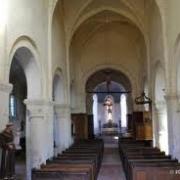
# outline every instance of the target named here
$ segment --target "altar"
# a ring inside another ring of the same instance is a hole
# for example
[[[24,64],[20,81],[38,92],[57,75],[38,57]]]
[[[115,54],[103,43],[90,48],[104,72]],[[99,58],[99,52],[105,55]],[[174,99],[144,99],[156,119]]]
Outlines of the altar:
[[[118,124],[116,123],[111,122],[113,121],[108,121],[108,122],[103,124],[102,129],[102,134],[105,135],[117,135],[118,133]]]

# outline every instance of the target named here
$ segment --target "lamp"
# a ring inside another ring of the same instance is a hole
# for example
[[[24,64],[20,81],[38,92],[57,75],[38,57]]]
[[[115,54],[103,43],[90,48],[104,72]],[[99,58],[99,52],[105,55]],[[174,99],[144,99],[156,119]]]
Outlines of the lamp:
[[[138,105],[147,104],[151,104],[152,102],[152,100],[144,94],[146,93],[144,92],[142,92],[141,95],[135,98],[135,103]]]

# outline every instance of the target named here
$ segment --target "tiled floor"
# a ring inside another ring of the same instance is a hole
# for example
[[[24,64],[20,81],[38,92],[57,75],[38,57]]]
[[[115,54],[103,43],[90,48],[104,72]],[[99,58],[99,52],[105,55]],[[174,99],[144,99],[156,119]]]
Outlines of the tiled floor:
[[[16,180],[26,180],[26,165],[25,154],[21,153],[21,154],[16,155],[16,162],[15,166]]]
[[[16,176],[16,180],[26,180],[26,170],[25,161],[19,160],[17,161],[16,162],[15,168]]]
[[[119,155],[118,148],[118,144],[117,140],[112,137],[105,137],[104,141],[105,143],[104,155],[102,165],[98,176],[98,180],[125,180],[124,170],[123,172],[123,170],[121,161]]]

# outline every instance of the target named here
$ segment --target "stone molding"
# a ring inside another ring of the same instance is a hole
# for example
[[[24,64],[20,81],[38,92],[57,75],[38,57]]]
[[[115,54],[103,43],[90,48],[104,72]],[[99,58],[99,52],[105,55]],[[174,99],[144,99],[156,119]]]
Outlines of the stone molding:
[[[11,92],[13,87],[12,84],[8,83],[4,83],[0,82],[0,91],[10,93]]]
[[[71,109],[69,104],[61,104],[54,102],[53,103],[54,108],[56,108],[59,109],[57,108],[64,109]]]
[[[180,110],[180,103],[179,98],[180,100],[180,95],[173,94],[171,95],[166,95],[165,98],[167,102],[169,105],[170,106],[175,106],[176,112],[178,112],[179,114]]]
[[[42,99],[25,99],[24,102],[27,106],[53,106],[54,105],[53,101],[50,101]]]
[[[63,104],[59,105],[61,104],[55,106],[55,111],[58,118],[65,118],[70,117],[70,113],[71,111],[70,106],[65,104]]]
[[[35,118],[44,118],[48,116],[53,116],[53,102],[45,100],[37,99],[35,100],[28,99],[24,100],[25,105],[26,103],[27,109],[27,114],[30,118],[34,117],[33,118],[37,117]]]
[[[155,109],[155,110],[159,112],[159,111],[163,111],[166,107],[166,102],[164,101],[159,101],[154,103]]]
[[[180,96],[179,96],[175,94],[170,94],[172,95],[166,95],[163,97],[167,100],[165,101],[174,100],[175,100],[175,101],[179,99],[180,97]]]

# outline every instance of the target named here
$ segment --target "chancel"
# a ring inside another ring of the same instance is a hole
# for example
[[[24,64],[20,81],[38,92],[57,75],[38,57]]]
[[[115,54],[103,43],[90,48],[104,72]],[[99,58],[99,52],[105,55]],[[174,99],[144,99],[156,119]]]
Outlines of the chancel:
[[[0,0],[0,136],[0,179],[41,180],[55,180],[59,179],[76,180],[150,180],[180,180],[180,158],[180,62],[180,20],[180,0],[32,0]],[[13,125],[10,141],[6,137],[6,127],[9,123]]]

